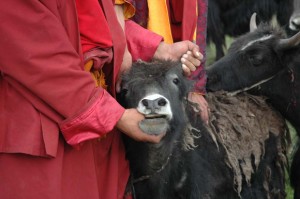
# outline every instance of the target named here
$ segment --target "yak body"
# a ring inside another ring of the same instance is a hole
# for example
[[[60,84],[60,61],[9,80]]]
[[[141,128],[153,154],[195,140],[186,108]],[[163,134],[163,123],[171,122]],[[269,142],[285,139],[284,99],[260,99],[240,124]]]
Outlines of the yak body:
[[[223,56],[224,56],[224,52],[223,47],[225,47],[225,35],[236,37],[248,32],[249,30],[248,22],[252,14],[252,13],[256,12],[258,14],[259,20],[266,22],[270,21],[274,15],[278,15],[277,16],[278,21],[281,26],[287,26],[291,15],[293,10],[293,0],[209,0],[208,9],[208,40],[210,40],[215,44],[216,48],[216,58],[217,60]]]
[[[132,175],[131,182],[134,195],[137,199],[188,199],[197,199],[201,198],[210,199],[229,199],[242,198],[246,199],[255,198],[284,198],[284,178],[282,174],[282,163],[277,163],[279,145],[272,143],[281,140],[281,136],[269,136],[269,130],[267,134],[268,139],[263,141],[259,146],[266,146],[258,156],[262,157],[266,154],[272,155],[259,161],[249,155],[250,164],[248,170],[253,167],[254,174],[250,173],[250,177],[247,181],[241,172],[239,176],[240,184],[238,185],[234,170],[233,170],[226,146],[221,143],[218,135],[213,135],[194,111],[193,105],[186,100],[187,93],[190,91],[192,83],[182,75],[181,64],[168,61],[158,61],[151,63],[139,62],[133,65],[132,69],[123,78],[122,91],[119,97],[120,102],[127,108],[137,108],[139,112],[145,115],[145,121],[139,126],[146,132],[152,134],[159,134],[160,130],[154,127],[166,126],[167,132],[164,138],[157,144],[138,142],[124,136],[126,149]],[[239,163],[243,164],[244,159],[236,159],[236,170],[240,169]],[[216,132],[225,136],[227,132]],[[251,161],[258,163],[256,166],[252,165]]]
[[[189,136],[188,121],[187,114],[185,108],[185,98],[191,86],[191,82],[184,78],[179,63],[176,68],[173,63],[167,62],[152,64],[148,64],[143,62],[134,65],[130,73],[123,77],[123,104],[127,107],[136,108],[146,115],[141,107],[144,99],[165,99],[166,103],[160,106],[158,102],[157,105],[150,114],[164,117],[169,121],[169,126],[166,135],[159,144],[154,144],[137,142],[125,137],[125,144],[130,165],[136,197],[142,199],[173,199],[180,198],[184,199],[189,198],[218,198],[217,196],[221,194],[224,198],[233,199],[238,197],[232,187],[234,181],[228,181],[228,179],[232,179],[230,170],[226,167],[223,159],[224,155],[224,151],[219,151],[212,140],[208,139],[208,133],[206,135],[202,122],[198,122],[196,136],[203,136],[207,138],[199,139],[196,144],[183,141],[193,139],[193,131]],[[173,113],[160,112],[165,106],[169,106]],[[196,145],[200,146],[193,150],[187,149]],[[209,174],[204,171],[211,170]],[[151,97],[156,95],[157,98]],[[203,140],[207,141],[200,143]],[[219,163],[213,166],[217,162]]]
[[[228,51],[227,55],[215,63],[207,69],[208,79],[207,88],[211,91],[223,90],[233,92],[237,92],[249,90],[253,94],[266,96],[271,104],[288,120],[293,124],[299,136],[300,134],[300,105],[299,107],[300,93],[299,91],[300,87],[300,45],[300,35],[299,33],[288,39],[281,29],[271,27],[267,24],[260,24],[257,29],[255,28],[250,32],[236,39],[232,44]],[[292,184],[295,190],[295,198],[300,199],[300,152],[299,149],[296,153],[292,164],[291,179]]]

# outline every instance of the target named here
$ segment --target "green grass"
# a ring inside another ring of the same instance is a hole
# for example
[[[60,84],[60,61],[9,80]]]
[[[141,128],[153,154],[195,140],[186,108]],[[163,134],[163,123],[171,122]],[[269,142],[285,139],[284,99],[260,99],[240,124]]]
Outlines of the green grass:
[[[288,157],[289,165],[291,164],[292,156],[293,158],[293,153],[296,147],[296,145],[298,138],[296,134],[295,130],[291,125],[291,124],[287,122],[288,123],[289,131],[290,129],[291,139],[292,143],[291,143],[289,148],[288,149]],[[206,62],[206,66],[209,66],[214,63],[215,59],[215,47],[212,43],[208,45],[206,51],[207,58]],[[286,199],[293,199],[293,195],[294,193],[293,189],[290,185],[290,181],[288,172],[289,168],[287,168],[286,173],[286,195],[287,193]],[[229,37],[226,37],[226,46],[229,47],[231,42],[233,41],[233,39]],[[226,54],[226,50],[225,48],[225,52]]]
[[[291,141],[291,143],[288,149],[288,157],[289,165],[291,164],[294,153],[297,147],[298,139],[297,134],[295,130],[289,122],[287,122],[289,129],[292,143]],[[288,171],[286,173],[286,191],[287,195],[286,199],[293,199],[294,190],[293,189],[290,185],[290,181]],[[288,167],[287,169],[289,169]]]
[[[213,62],[214,64],[215,58],[215,45],[212,43],[211,43],[207,45],[206,52],[207,58],[206,62],[206,66],[208,66],[212,64]],[[225,40],[227,49],[229,47],[233,40],[234,39],[230,37],[226,37]],[[226,48],[225,48],[224,49],[225,54],[227,50]]]

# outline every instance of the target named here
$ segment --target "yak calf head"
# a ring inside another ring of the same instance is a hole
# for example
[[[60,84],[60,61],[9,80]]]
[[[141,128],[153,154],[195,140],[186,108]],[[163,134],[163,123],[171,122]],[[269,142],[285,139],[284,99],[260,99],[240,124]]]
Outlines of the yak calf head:
[[[166,132],[166,134],[158,144],[141,142],[136,141],[124,136],[124,141],[126,149],[126,156],[129,160],[133,185],[134,185],[137,198],[162,198],[166,199],[183,198],[179,195],[184,195],[188,193],[187,188],[188,182],[187,172],[190,170],[185,166],[186,162],[183,146],[183,139],[188,122],[188,118],[185,110],[186,104],[186,96],[193,83],[183,76],[183,72],[180,63],[168,61],[155,61],[150,63],[140,62],[134,64],[129,72],[122,77],[122,87],[119,100],[124,107],[129,108],[135,108],[146,117],[140,122],[139,126],[145,133],[158,135],[162,132]]]
[[[164,132],[170,128],[171,123],[182,123],[184,114],[183,103],[185,98],[191,86],[191,82],[184,78],[180,64],[166,61],[161,63],[161,61],[152,63],[141,62],[134,64],[131,71],[123,77],[122,90],[121,94],[122,96],[123,105],[128,108],[138,108],[136,109],[146,117],[140,124],[140,128],[145,132],[151,134],[157,134]]]

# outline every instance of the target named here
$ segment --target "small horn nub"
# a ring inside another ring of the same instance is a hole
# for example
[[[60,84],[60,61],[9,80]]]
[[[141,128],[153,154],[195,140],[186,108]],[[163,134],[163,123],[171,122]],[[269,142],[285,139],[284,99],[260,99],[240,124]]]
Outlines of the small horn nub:
[[[257,28],[256,19],[256,15],[258,14],[254,13],[253,13],[250,20],[250,32],[252,32],[256,30]]]

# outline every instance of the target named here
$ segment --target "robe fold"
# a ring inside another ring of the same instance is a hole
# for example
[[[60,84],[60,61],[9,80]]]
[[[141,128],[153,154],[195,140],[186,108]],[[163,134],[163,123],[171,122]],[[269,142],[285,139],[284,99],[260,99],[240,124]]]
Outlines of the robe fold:
[[[2,49],[0,57],[0,199],[28,198],[33,199],[115,199],[123,197],[129,174],[128,162],[125,158],[125,152],[120,132],[113,128],[124,112],[124,108],[119,105],[113,97],[114,93],[114,83],[123,57],[122,52],[125,46],[125,38],[114,37],[111,27],[118,27],[116,16],[111,15],[107,25],[99,24],[97,31],[110,34],[96,42],[87,37],[86,46],[90,46],[96,43],[100,50],[110,48],[114,45],[114,60],[110,62],[106,58],[103,62],[104,67],[112,67],[109,81],[112,86],[108,91],[100,87],[95,87],[95,83],[89,72],[84,71],[83,58],[81,47],[79,26],[75,0],[40,1],[30,0],[26,1],[18,0],[0,1],[0,45]],[[113,6],[112,0],[102,0],[99,5],[105,9],[112,10]],[[105,23],[105,12],[101,16]],[[87,4],[92,1],[83,1]]]

